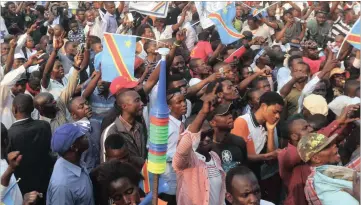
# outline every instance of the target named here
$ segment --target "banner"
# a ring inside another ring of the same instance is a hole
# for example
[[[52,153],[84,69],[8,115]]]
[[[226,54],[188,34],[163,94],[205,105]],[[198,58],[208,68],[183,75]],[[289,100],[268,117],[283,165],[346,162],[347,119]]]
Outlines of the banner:
[[[142,2],[137,1],[133,2],[130,2],[129,5],[129,11],[135,11],[145,15],[154,16],[160,18],[166,18],[167,16],[169,4],[169,2],[161,2],[157,1],[153,2],[146,1],[148,2]]]
[[[224,8],[229,3],[227,2],[209,2],[197,1],[195,2],[194,2],[198,13],[200,22],[202,28],[205,29],[209,27],[214,25],[213,21],[207,17],[212,13],[216,12],[219,10]]]

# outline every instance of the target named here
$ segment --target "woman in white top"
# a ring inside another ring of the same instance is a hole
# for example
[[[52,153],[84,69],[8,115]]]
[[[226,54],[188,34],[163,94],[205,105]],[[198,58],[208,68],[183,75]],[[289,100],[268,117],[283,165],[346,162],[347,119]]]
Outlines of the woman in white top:
[[[147,24],[142,24],[137,30],[137,35],[143,37],[147,38],[154,39],[154,34],[152,31],[151,27]],[[150,40],[142,38],[137,42],[136,47],[136,52],[137,56],[143,59],[144,61],[147,56],[147,54],[144,49],[144,44],[148,41]]]

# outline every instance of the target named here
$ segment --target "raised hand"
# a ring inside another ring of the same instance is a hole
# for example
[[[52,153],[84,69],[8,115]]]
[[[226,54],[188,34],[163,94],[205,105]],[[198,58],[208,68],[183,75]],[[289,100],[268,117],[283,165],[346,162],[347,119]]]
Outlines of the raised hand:
[[[352,105],[349,105],[344,108],[341,114],[337,120],[341,124],[346,124],[360,119],[360,117],[358,116],[354,116],[354,113],[360,109],[360,104],[356,104]]]
[[[28,28],[27,33],[30,34],[38,28],[39,28],[38,23],[39,22],[34,22],[36,23],[32,24],[30,28]]]
[[[209,94],[204,94],[203,98],[202,96],[203,101],[203,105],[200,111],[202,113],[206,115],[207,114],[215,109],[215,105],[217,104],[219,100],[216,94],[217,86],[218,88],[219,83],[217,83],[213,89],[212,92],[208,93]]]
[[[267,122],[266,121],[266,126],[267,130],[274,130],[279,121],[278,119],[275,123],[271,124]]]
[[[83,59],[83,55],[80,53],[79,53],[75,56],[74,60],[74,64],[76,67],[80,67],[81,64]]]
[[[22,156],[19,151],[13,151],[8,154],[8,158],[9,166],[13,171],[19,166],[22,158]]]
[[[17,39],[15,38],[13,39],[9,42],[10,48],[11,48],[15,49],[17,45]]]
[[[222,74],[218,72],[216,73],[211,74],[208,78],[209,82],[212,82],[220,78],[222,78]]]
[[[176,40],[180,42],[184,41],[186,37],[186,29],[181,29],[183,30],[179,30],[176,34]]]
[[[24,196],[24,199],[23,204],[26,205],[32,205],[36,204],[36,203],[39,198],[43,198],[43,194],[41,193],[36,192],[38,191],[33,191],[28,193],[27,192]]]

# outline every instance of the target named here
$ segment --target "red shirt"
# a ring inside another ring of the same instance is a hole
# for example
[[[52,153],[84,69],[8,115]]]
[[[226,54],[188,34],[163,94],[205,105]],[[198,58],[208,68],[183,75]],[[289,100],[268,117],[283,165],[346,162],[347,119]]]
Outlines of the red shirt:
[[[199,41],[196,46],[195,46],[191,52],[190,57],[194,59],[195,58],[199,58],[206,62],[208,58],[208,56],[213,54],[213,51],[211,45],[208,41]]]
[[[303,57],[303,61],[309,65],[310,66],[311,74],[312,75],[320,70],[320,66],[322,62],[326,60],[326,58],[327,57],[323,56],[321,57],[317,60],[312,60],[306,57]]]

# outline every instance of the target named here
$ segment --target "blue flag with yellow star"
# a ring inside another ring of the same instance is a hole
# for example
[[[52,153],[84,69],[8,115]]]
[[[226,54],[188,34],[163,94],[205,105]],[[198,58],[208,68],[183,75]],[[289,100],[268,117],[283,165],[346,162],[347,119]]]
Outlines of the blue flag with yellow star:
[[[123,35],[110,33],[105,33],[103,43],[103,49],[100,62],[101,66],[102,78],[103,81],[111,82],[115,77],[122,76],[131,80],[134,81],[134,66],[135,56],[136,42],[136,38],[132,36]]]
[[[220,36],[221,42],[224,44],[230,44],[244,37],[244,36],[235,29],[232,22],[235,17],[236,13],[235,3],[231,3],[222,9],[210,14],[209,15],[208,17],[213,21],[217,29]]]

